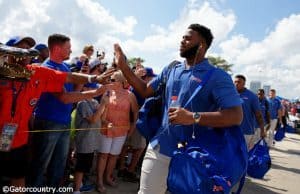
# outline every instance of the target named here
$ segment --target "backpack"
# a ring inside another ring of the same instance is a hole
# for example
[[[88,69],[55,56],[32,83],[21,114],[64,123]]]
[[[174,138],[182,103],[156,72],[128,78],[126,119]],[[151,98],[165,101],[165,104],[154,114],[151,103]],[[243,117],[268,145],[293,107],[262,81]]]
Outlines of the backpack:
[[[262,179],[266,173],[267,173],[271,166],[271,158],[269,153],[269,149],[267,144],[265,140],[263,139],[259,140],[249,152],[248,166],[247,170],[247,174],[251,177],[255,178]]]
[[[157,131],[160,127],[162,122],[163,112],[163,108],[165,92],[165,89],[169,74],[172,68],[176,65],[180,63],[180,62],[175,60],[169,64],[167,68],[167,72],[162,81],[159,85],[157,90],[155,92],[154,97],[147,98],[139,111],[138,115],[138,119],[136,123],[136,126],[142,136],[146,138],[146,140],[150,141],[155,135]]]

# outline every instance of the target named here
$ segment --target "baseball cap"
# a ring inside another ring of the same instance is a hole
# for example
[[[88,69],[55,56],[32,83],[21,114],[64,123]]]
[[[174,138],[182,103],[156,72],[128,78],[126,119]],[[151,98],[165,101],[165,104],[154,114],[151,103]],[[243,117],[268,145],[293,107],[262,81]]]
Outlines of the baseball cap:
[[[36,43],[34,39],[30,37],[14,36],[15,37],[11,37],[6,43],[7,46],[13,46],[17,44],[22,41],[26,41],[28,42],[30,47],[33,47]]]
[[[149,67],[146,67],[144,68],[146,72],[145,76],[150,77],[155,77],[158,75],[154,74],[153,69]]]
[[[101,61],[97,58],[95,58],[95,59],[91,61],[89,65],[90,67],[90,69],[92,69],[97,65],[101,64]]]
[[[48,48],[47,45],[40,43],[41,44],[37,44],[34,48],[39,51],[42,51],[40,50]]]

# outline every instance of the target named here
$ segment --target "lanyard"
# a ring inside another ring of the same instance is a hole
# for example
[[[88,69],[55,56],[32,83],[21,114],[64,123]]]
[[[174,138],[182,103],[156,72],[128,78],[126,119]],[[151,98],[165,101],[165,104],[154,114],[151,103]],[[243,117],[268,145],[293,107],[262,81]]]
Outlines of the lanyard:
[[[200,83],[197,88],[196,88],[191,96],[184,106],[184,107],[188,107],[187,106],[192,100],[196,95],[203,87],[207,82],[211,76],[213,72],[214,72],[216,68],[214,68],[210,70],[204,75],[202,82],[200,82]]]
[[[17,89],[16,89],[14,81],[12,81],[12,100],[11,113],[11,117],[14,118],[16,110],[17,100],[18,97],[24,86],[24,82],[23,81],[18,91]]]
[[[211,69],[207,72],[206,73],[203,78],[202,82],[200,82],[196,89],[195,89],[193,93],[190,97],[188,101],[183,107],[183,108],[187,107],[187,106],[192,100],[196,95],[203,87],[208,81],[213,73],[216,69],[217,68],[213,68]],[[153,138],[155,139],[152,139],[152,141],[150,141],[151,146],[154,148],[158,143],[158,142],[157,138]],[[169,126],[163,130],[158,134],[155,136],[159,136],[159,135],[164,133],[166,129],[167,131],[168,129],[168,134],[169,132]],[[181,138],[184,137],[183,132],[182,130],[181,137]],[[175,76],[175,71],[174,69],[173,76],[174,78]],[[179,142],[181,142],[180,140],[179,138]],[[171,92],[173,90],[172,88]],[[163,98],[165,98],[164,96]]]
[[[211,69],[207,72],[206,73],[203,78],[202,80],[194,91],[193,93],[183,107],[186,108],[188,104],[192,102],[192,100],[196,95],[205,85],[208,81],[215,70],[217,68],[213,68]],[[184,138],[185,136],[183,131],[181,131],[181,137],[180,141],[184,140]],[[194,126],[193,124],[193,131],[192,138],[195,138],[194,131],[195,124]]]

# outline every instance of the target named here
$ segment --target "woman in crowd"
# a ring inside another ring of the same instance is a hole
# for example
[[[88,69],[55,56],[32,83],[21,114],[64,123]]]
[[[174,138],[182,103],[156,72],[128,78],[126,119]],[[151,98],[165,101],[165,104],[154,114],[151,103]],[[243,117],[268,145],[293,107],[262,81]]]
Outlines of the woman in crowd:
[[[98,186],[97,188],[99,192],[105,192],[104,181],[111,186],[116,186],[115,178],[113,176],[113,171],[116,165],[117,158],[120,153],[127,136],[131,135],[135,129],[135,123],[137,119],[138,107],[136,99],[133,93],[132,93],[123,87],[126,82],[126,80],[120,70],[111,75],[111,80],[114,89],[109,90],[109,99],[102,117],[102,126],[108,126],[101,129],[100,140],[98,164]],[[133,114],[132,124],[130,122],[130,110]]]

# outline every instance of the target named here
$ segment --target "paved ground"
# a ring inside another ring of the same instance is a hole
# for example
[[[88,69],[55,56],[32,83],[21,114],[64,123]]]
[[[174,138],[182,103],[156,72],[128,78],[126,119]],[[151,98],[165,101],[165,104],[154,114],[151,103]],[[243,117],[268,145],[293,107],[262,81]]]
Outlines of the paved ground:
[[[300,186],[300,135],[296,134],[288,134],[287,132],[286,136],[282,142],[277,142],[274,148],[270,152],[272,159],[272,166],[270,171],[265,175],[264,180],[260,180],[249,178],[246,183],[244,188],[243,193],[248,194],[260,193],[263,194],[300,194],[300,189],[297,187]]]
[[[286,134],[286,136],[282,142],[277,142],[274,148],[270,152],[272,159],[272,167],[270,171],[266,174],[263,180],[259,180],[250,178],[247,178],[242,194],[300,194],[300,189],[297,187],[300,186],[300,135],[296,134]],[[111,188],[107,187],[107,194],[137,194],[138,184],[128,183],[119,180],[119,185],[115,188]],[[88,192],[92,194],[97,194],[97,192]]]

